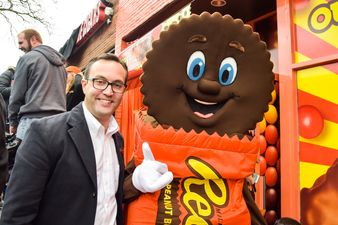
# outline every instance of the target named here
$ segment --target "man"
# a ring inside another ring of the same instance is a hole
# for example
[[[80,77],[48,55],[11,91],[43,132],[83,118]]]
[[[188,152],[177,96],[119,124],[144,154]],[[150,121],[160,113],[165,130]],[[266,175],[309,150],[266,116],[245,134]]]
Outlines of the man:
[[[7,68],[7,70],[0,75],[0,92],[2,96],[5,101],[6,105],[6,112],[9,103],[9,99],[11,91],[12,82],[14,78],[15,68],[16,67],[11,66]]]
[[[52,48],[42,44],[42,39],[39,33],[32,29],[27,29],[18,34],[18,41],[19,49],[27,53],[19,59],[14,76],[14,82],[9,102],[8,113],[10,125],[10,133],[16,133],[17,138],[22,140],[33,119],[52,115],[66,111],[66,98],[65,94],[66,80],[66,72],[64,68],[64,60],[61,54]]]
[[[1,94],[0,97],[0,193],[1,193],[7,181],[8,173],[8,151],[6,147],[5,126],[5,118],[6,104]]]
[[[118,125],[113,115],[114,111],[119,105],[126,87],[127,77],[127,67],[115,55],[105,54],[92,60],[88,65],[82,81],[82,86],[85,97],[84,102],[80,103],[69,112],[33,121],[25,139],[19,147],[14,168],[11,175],[0,222],[1,225],[47,225],[72,225],[76,224],[87,225],[123,225],[122,201],[124,186],[137,193],[136,187],[143,192],[152,192],[160,189],[172,181],[172,175],[163,163],[158,162],[147,156],[143,163],[135,169],[135,173],[124,179],[124,168],[122,156],[120,153],[123,147],[123,140],[120,134]],[[132,185],[132,180],[136,180],[136,185]]]

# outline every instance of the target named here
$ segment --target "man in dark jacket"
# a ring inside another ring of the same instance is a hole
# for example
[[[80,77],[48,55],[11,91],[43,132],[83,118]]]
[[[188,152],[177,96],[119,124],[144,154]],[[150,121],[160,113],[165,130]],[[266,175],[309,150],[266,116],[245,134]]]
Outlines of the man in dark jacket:
[[[57,51],[50,47],[42,44],[42,40],[40,34],[36,31],[32,29],[27,29],[18,34],[18,41],[19,49],[27,53],[19,59],[14,76],[14,81],[9,102],[8,110],[10,126],[10,133],[16,133],[17,138],[22,140],[33,119],[52,115],[66,111],[66,98],[65,94],[66,80],[66,72],[64,68],[64,58]]]
[[[157,183],[165,169],[161,163],[153,160],[149,160],[136,167],[139,172],[124,178],[124,166],[121,152],[123,148],[123,139],[119,132],[119,127],[113,115],[114,112],[119,105],[126,87],[127,77],[127,67],[114,55],[106,54],[92,60],[88,65],[82,81],[82,87],[85,94],[85,100],[68,112],[38,120],[33,121],[27,135],[19,147],[7,190],[4,206],[0,220],[0,225],[123,225],[122,201],[124,186],[136,194],[134,180],[147,180],[146,184],[142,183],[140,189],[156,191],[171,182],[172,178],[159,185]],[[150,178],[149,174],[154,174]]]
[[[5,101],[4,101],[2,96],[0,94],[0,193],[1,193],[7,181],[8,173],[8,151],[6,147],[5,128],[5,112],[6,106]]]
[[[14,79],[15,67],[11,67],[13,66],[9,67],[8,68],[8,69],[0,75],[0,92],[6,104],[6,108],[8,107],[10,94],[11,92],[11,88],[12,82]]]

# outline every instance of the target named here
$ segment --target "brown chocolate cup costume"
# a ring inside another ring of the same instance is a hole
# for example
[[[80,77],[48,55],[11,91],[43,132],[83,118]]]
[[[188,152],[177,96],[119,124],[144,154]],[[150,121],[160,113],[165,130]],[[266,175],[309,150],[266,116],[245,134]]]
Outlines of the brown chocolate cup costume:
[[[152,116],[160,126],[152,129],[143,117],[137,120],[137,137],[138,141],[135,152],[135,161],[137,166],[142,160],[142,155],[140,151],[140,141],[148,141],[153,151],[155,158],[168,164],[169,170],[173,171],[175,177],[173,185],[177,182],[177,188],[183,187],[188,179],[201,179],[191,174],[186,175],[182,171],[191,169],[184,164],[191,156],[195,159],[203,161],[212,168],[216,168],[219,175],[219,182],[227,183],[229,199],[229,205],[216,206],[210,207],[211,211],[216,210],[208,217],[200,217],[201,221],[208,220],[207,224],[235,224],[249,224],[251,218],[251,224],[266,224],[246,187],[242,190],[245,177],[253,172],[256,158],[259,151],[257,134],[252,138],[249,133],[263,117],[263,113],[267,110],[273,88],[273,81],[272,64],[265,43],[261,41],[258,34],[253,32],[251,27],[243,24],[242,20],[233,18],[228,15],[202,13],[182,20],[179,24],[171,25],[168,31],[162,32],[159,39],[153,43],[153,48],[147,55],[147,60],[143,66],[144,73],[140,79],[143,84],[141,91],[144,96],[143,102],[148,108],[148,115]],[[177,221],[173,218],[174,224],[184,224],[187,219],[194,215],[188,212],[199,209],[194,207],[186,207],[186,213],[182,203],[177,204],[181,206]],[[165,196],[166,191],[150,196],[145,196],[141,202],[151,201],[159,196],[158,205],[161,197]],[[166,213],[150,209],[155,214],[157,224]],[[126,220],[131,224],[141,224],[136,216],[131,216]],[[244,204],[246,211],[240,211],[232,207],[239,207]],[[230,215],[235,212],[242,213],[237,215],[239,220]],[[131,202],[131,209],[137,209],[135,202]],[[184,197],[179,197],[175,199],[184,202]],[[178,189],[178,196],[185,193],[183,188],[183,193]],[[238,165],[245,162],[246,166]],[[140,215],[146,217],[143,211]],[[219,137],[223,141],[216,141]],[[171,161],[172,156],[177,158]],[[198,208],[203,211],[204,207]],[[222,216],[223,212],[228,215]]]
[[[148,106],[148,114],[154,117],[161,124],[167,124],[177,129],[182,128],[187,132],[193,129],[198,132],[204,130],[210,134],[216,132],[220,135],[247,134],[248,130],[255,129],[256,123],[261,120],[271,98],[272,85],[274,77],[272,71],[273,65],[270,61],[270,55],[266,48],[266,44],[260,40],[258,33],[254,33],[251,27],[243,24],[242,20],[233,18],[227,15],[203,13],[199,16],[194,14],[189,19],[184,19],[177,25],[172,25],[167,32],[162,32],[159,40],[153,43],[153,50],[147,54],[147,60],[143,66],[144,73],[141,79],[143,84],[141,91],[144,95],[144,104]]]

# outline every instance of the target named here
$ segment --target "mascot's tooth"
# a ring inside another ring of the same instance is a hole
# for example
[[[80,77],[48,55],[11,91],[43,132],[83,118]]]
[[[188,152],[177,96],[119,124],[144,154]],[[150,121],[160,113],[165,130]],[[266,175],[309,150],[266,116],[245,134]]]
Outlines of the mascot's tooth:
[[[215,105],[218,103],[216,102],[207,102],[196,99],[194,99],[195,101],[201,104],[208,105]]]

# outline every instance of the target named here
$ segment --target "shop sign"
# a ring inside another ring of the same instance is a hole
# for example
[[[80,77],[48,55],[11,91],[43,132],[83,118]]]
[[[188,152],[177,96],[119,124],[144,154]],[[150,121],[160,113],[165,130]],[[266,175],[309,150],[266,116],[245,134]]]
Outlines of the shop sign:
[[[76,44],[78,46],[87,41],[92,34],[96,31],[104,24],[105,20],[105,14],[104,12],[105,6],[103,3],[99,2],[96,8],[94,8],[82,23],[80,27],[80,28]]]

